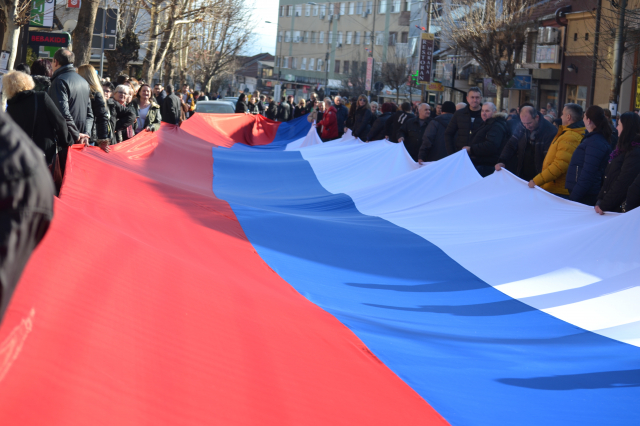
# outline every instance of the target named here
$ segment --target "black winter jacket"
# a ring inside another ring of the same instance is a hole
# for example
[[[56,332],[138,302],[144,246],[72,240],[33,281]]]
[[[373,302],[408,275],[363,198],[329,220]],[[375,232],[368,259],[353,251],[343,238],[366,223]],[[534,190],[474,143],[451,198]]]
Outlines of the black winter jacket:
[[[369,108],[361,107],[356,108],[355,116],[352,131],[353,137],[358,137],[362,140],[365,140],[368,135],[371,128],[371,118],[372,114]]]
[[[378,117],[373,123],[366,140],[373,141],[380,140],[385,138],[385,125],[388,119],[392,116],[392,112],[386,112]]]
[[[39,91],[48,92],[49,89],[51,85],[51,80],[50,78],[46,76],[35,75],[31,77],[34,80],[35,86],[33,90],[35,91]]]
[[[262,101],[260,100],[259,99],[256,103],[257,109],[258,107],[259,114],[264,115],[265,111],[265,107]]]
[[[300,105],[296,105],[294,108],[293,118],[297,118],[302,116],[308,113],[307,109],[299,106]]]
[[[498,163],[499,157],[505,144],[511,135],[509,127],[506,120],[507,114],[496,112],[492,117],[482,124],[472,139],[470,147],[471,152],[470,157],[474,165],[482,165],[493,166]]]
[[[258,115],[259,114],[259,110],[257,104],[249,102],[248,104],[247,102],[247,110],[250,114],[254,115]]]
[[[447,156],[447,152],[445,144],[444,134],[450,121],[454,115],[450,113],[443,113],[432,120],[427,127],[423,136],[422,143],[420,148],[418,158],[427,162],[437,161]]]
[[[603,185],[598,195],[597,205],[604,211],[612,211],[617,212],[621,211],[621,205],[626,199],[628,190],[640,173],[640,146],[634,146],[627,152],[620,153],[607,166]]]
[[[627,212],[640,206],[640,175],[638,175],[630,187],[627,193],[626,201],[624,210]]]
[[[557,130],[555,126],[544,119],[542,115],[538,114],[539,124],[538,128],[532,132],[521,126],[519,130],[509,138],[500,155],[498,162],[506,164],[510,163],[512,158],[516,157],[515,169],[511,171],[520,177],[523,168],[527,143],[533,144],[534,150],[534,164],[537,174],[541,173],[544,159],[551,143],[557,134]]]
[[[53,75],[50,87],[48,93],[51,98],[67,122],[68,130],[75,142],[79,139],[79,133],[89,134],[93,126],[93,116],[90,99],[90,89],[89,85],[85,79],[75,72],[73,65],[69,64],[58,69]]]
[[[7,112],[26,134],[31,137],[33,141],[42,151],[46,160],[47,164],[50,164],[56,151],[54,146],[65,149],[74,142],[68,134],[68,130],[66,122],[64,118],[46,92],[37,92],[29,90],[18,93],[12,98],[7,101]],[[37,97],[37,110],[34,115],[34,110],[36,103]]]
[[[334,108],[335,106],[337,112],[336,116],[337,120],[338,131],[340,135],[343,133],[349,111],[347,107],[345,105],[341,104],[342,105],[335,105]]]
[[[467,106],[455,112],[445,132],[445,142],[448,154],[450,155],[461,150],[465,146],[469,146],[473,136],[472,132],[474,127],[472,126],[470,110],[469,106]],[[475,125],[475,129],[479,129],[479,125]]]
[[[405,121],[403,125],[400,128],[397,134],[398,138],[404,138],[403,142],[406,150],[415,161],[417,161],[423,138],[423,136],[431,120],[430,117],[422,121],[418,117],[414,116]]]
[[[238,101],[236,104],[235,113],[245,113],[249,112],[249,109],[247,103],[244,101]]]
[[[182,121],[181,117],[182,111],[181,102],[180,98],[173,93],[167,95],[163,102],[160,106],[160,110],[162,121],[171,124],[176,125],[180,125]]]
[[[166,99],[167,95],[166,90],[165,92],[164,90],[160,92],[160,94],[156,96],[154,95],[155,100],[157,104],[161,106],[163,103],[164,99]]]
[[[397,133],[406,120],[407,120],[416,116],[412,113],[408,113],[401,111],[397,111],[389,118],[385,124],[385,137],[387,137],[390,142],[398,143],[398,137]]]
[[[124,130],[126,139],[126,128],[134,124],[136,120],[136,115],[131,109],[117,102],[112,98],[107,99],[107,107],[109,108],[112,133],[111,138],[111,144],[115,144],[123,141],[122,132]]]
[[[291,107],[286,101],[282,101],[278,106],[277,108],[277,112],[276,117],[279,122],[286,122],[290,120],[291,114]]]
[[[608,163],[610,151],[609,141],[607,141],[601,133],[592,132],[585,135],[580,144],[573,153],[567,172],[565,182],[565,188],[569,190],[570,194],[570,200],[580,202],[586,196],[598,194],[602,185],[604,173]]]
[[[92,112],[94,116],[94,123],[90,132],[91,140],[94,144],[97,140],[104,139],[110,139],[111,135],[110,133],[109,112],[103,96],[100,92],[92,92],[91,104]]]
[[[276,103],[273,101],[271,102],[270,102],[268,106],[265,114],[266,118],[276,121],[277,111],[277,107]]]

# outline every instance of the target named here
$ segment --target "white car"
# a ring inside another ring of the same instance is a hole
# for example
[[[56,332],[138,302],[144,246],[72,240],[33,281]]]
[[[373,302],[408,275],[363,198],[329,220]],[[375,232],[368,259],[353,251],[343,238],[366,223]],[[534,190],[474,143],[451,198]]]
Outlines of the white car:
[[[206,113],[227,114],[231,114],[235,113],[235,108],[232,102],[220,100],[214,101],[197,101],[196,106],[195,113]]]

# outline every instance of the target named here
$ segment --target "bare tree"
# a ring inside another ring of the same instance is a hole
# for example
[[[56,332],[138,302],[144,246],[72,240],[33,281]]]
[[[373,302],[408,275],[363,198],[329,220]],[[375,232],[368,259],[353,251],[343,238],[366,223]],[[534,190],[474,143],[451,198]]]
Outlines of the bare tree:
[[[443,34],[450,39],[460,48],[465,51],[480,64],[487,76],[491,77],[497,88],[497,95],[496,106],[499,111],[502,107],[503,90],[515,74],[515,66],[520,60],[526,40],[526,29],[532,25],[531,14],[539,0],[503,0],[499,2],[487,1],[483,3],[469,0],[451,0],[448,10],[442,15],[443,29]]]
[[[31,0],[0,0],[0,10],[2,13],[0,16],[0,23],[4,24],[5,31],[2,46],[2,51],[9,51],[10,53],[7,65],[8,70],[12,70],[15,63],[20,32],[20,27],[28,24],[31,5]]]
[[[73,49],[75,57],[74,65],[78,66],[89,63],[91,52],[91,42],[96,16],[100,0],[84,0],[81,3],[76,26],[72,34]]]
[[[387,57],[388,62],[382,65],[382,79],[384,83],[392,89],[396,91],[396,103],[399,104],[400,93],[401,89],[404,89],[410,76],[410,69],[407,64],[407,57],[398,49],[394,49],[393,52],[389,51]]]

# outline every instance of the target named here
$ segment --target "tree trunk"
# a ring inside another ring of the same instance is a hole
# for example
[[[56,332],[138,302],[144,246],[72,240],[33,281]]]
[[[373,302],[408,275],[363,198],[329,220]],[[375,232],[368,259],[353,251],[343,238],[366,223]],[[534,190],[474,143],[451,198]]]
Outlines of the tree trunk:
[[[4,9],[6,25],[3,39],[2,50],[10,52],[7,64],[7,70],[12,70],[16,60],[18,43],[20,35],[20,27],[16,25],[15,20],[17,17],[17,1],[15,2],[8,2],[4,3],[8,6]],[[3,101],[2,105],[4,105]]]
[[[81,5],[78,16],[77,25],[72,34],[73,50],[75,57],[74,65],[77,67],[89,63],[91,54],[91,41],[98,8],[100,1],[98,0],[84,0]]]
[[[155,73],[155,68],[151,65],[155,63],[155,58],[157,50],[157,36],[159,28],[158,22],[159,20],[157,3],[153,2],[150,11],[150,17],[151,21],[150,30],[151,39],[148,44],[143,64],[142,77],[146,82],[151,82]]]
[[[496,97],[497,97],[495,105],[496,105],[497,112],[500,112],[502,108],[503,94],[503,87],[500,85],[496,85],[496,93],[497,91]]]

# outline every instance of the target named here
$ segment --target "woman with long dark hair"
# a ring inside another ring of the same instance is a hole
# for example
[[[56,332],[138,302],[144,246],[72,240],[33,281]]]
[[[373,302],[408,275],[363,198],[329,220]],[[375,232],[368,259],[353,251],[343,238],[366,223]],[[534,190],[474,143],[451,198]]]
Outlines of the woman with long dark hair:
[[[235,113],[248,113],[249,111],[248,106],[245,100],[245,94],[241,93],[238,98],[238,100],[236,106]]]
[[[371,128],[371,119],[372,115],[369,103],[367,97],[363,95],[360,95],[356,103],[357,104],[352,131],[354,137],[360,138],[362,140],[366,141],[369,132]]]
[[[135,134],[139,133],[144,130],[154,132],[160,128],[161,119],[160,106],[152,100],[152,91],[150,85],[145,83],[140,86],[137,95],[137,101],[135,104],[137,115],[137,123],[135,127]]]
[[[356,97],[352,98],[351,97],[351,101],[347,117],[345,122],[345,126],[343,130],[346,134],[347,129],[351,129],[353,131],[355,120],[356,111],[358,106],[358,102]]]
[[[573,153],[567,172],[565,183],[565,187],[570,193],[569,198],[570,200],[593,206],[597,202],[598,194],[602,185],[603,176],[609,159],[610,147],[611,129],[603,109],[595,105],[588,108],[584,115],[583,120],[587,132],[580,144]]]
[[[617,128],[619,135],[617,146],[610,156],[610,160],[605,173],[604,183],[599,193],[595,209],[598,214],[602,214],[606,211],[620,212],[627,195],[628,189],[640,173],[640,116],[632,112],[625,112],[618,121]]]
[[[53,72],[51,61],[47,59],[40,59],[35,61],[34,61],[31,67],[31,75],[33,79],[35,84],[34,91],[41,91],[48,92],[49,88],[51,84],[51,79]]]

